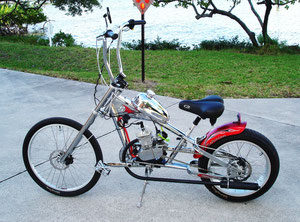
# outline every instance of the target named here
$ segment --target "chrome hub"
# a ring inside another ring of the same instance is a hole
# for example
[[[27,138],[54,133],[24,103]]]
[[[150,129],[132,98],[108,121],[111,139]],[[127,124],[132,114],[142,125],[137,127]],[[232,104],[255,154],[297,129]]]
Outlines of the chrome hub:
[[[239,181],[245,181],[250,177],[252,172],[252,168],[249,162],[248,162],[243,158],[240,157],[229,161],[229,166],[227,170],[227,174],[232,178]]]
[[[54,151],[50,154],[50,155],[49,159],[51,164],[55,169],[60,170],[64,170],[69,167],[67,166],[70,165],[63,162],[60,161],[62,156],[63,156],[65,152],[61,150],[56,150]],[[73,160],[72,161],[73,163]]]

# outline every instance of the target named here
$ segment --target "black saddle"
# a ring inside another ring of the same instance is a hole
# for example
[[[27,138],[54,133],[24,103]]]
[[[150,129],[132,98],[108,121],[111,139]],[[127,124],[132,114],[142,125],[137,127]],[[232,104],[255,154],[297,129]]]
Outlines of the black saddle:
[[[203,119],[209,118],[212,125],[214,125],[217,119],[217,118],[221,116],[224,110],[224,102],[223,100],[220,96],[212,95],[199,100],[184,100],[179,103],[179,108],[186,111],[193,113],[199,116]]]

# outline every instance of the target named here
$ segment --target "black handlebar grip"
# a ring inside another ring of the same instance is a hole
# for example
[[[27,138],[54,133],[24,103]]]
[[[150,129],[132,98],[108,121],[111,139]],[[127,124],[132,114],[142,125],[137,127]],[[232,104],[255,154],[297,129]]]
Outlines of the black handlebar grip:
[[[146,24],[146,21],[144,20],[136,20],[132,19],[127,22],[130,24],[127,25],[125,25],[131,29],[133,29],[135,25],[142,25]]]
[[[107,30],[105,34],[103,35],[107,38],[112,38],[114,40],[118,38],[118,34],[115,33],[111,30]]]
[[[146,21],[144,20],[134,20],[135,25],[142,25],[146,24]]]

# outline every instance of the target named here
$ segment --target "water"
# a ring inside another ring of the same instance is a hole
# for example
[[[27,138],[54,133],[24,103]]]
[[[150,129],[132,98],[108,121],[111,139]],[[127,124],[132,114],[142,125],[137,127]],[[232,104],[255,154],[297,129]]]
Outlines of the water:
[[[187,9],[174,7],[174,3],[167,6],[158,8],[151,6],[145,14],[145,18],[147,25],[145,26],[146,40],[151,41],[159,37],[164,40],[168,40],[179,39],[179,41],[187,45],[197,44],[204,40],[210,40],[224,37],[228,39],[238,35],[240,40],[248,40],[248,36],[236,22],[224,16],[216,15],[212,18],[205,18],[198,20],[195,19],[195,14],[192,8]],[[95,37],[103,33],[105,29],[105,23],[102,16],[106,11],[106,7],[110,7],[113,23],[110,28],[117,31],[118,25],[130,19],[141,19],[140,13],[131,0],[104,0],[101,9],[95,8],[93,13],[85,13],[81,16],[66,16],[64,12],[60,11],[53,6],[49,5],[44,8],[45,13],[52,22],[54,26],[54,33],[61,31],[72,34],[77,43],[81,43],[86,46],[95,47]],[[274,6],[271,13],[269,23],[269,35],[274,38],[278,38],[281,41],[286,41],[289,45],[300,44],[300,4],[298,2],[287,11],[283,6],[278,9]],[[247,1],[242,1],[242,4],[237,7],[233,12],[246,23],[248,27],[258,35],[261,29],[256,19],[250,10]],[[124,33],[123,38],[124,41],[140,40],[140,27],[136,27],[134,31]],[[263,15],[264,6],[257,6],[258,12]],[[223,0],[215,1],[225,7],[228,2]]]

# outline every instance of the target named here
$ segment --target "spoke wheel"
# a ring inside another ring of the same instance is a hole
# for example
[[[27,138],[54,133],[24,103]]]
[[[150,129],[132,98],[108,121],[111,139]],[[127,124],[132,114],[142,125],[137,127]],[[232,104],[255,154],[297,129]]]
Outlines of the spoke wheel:
[[[223,138],[211,146],[213,149],[207,151],[230,165],[228,168],[222,167],[205,157],[200,158],[198,163],[200,168],[223,175],[233,181],[244,182],[258,183],[260,190],[254,190],[230,189],[222,188],[218,186],[206,185],[209,191],[221,198],[232,201],[247,201],[258,197],[267,192],[276,180],[279,170],[279,160],[278,155],[272,143],[265,137],[261,134],[252,130],[246,129],[241,134]],[[202,180],[206,181],[219,182],[217,179],[207,179],[203,178]]]
[[[100,174],[95,171],[95,165],[99,160],[103,160],[100,147],[94,136],[87,130],[71,155],[70,155],[62,162],[61,158],[64,154],[80,130],[82,125],[72,120],[64,118],[50,118],[37,123],[28,133],[25,138],[23,146],[23,159],[27,170],[35,182],[44,189],[52,193],[62,196],[75,196],[84,193],[93,187],[100,177]]]

